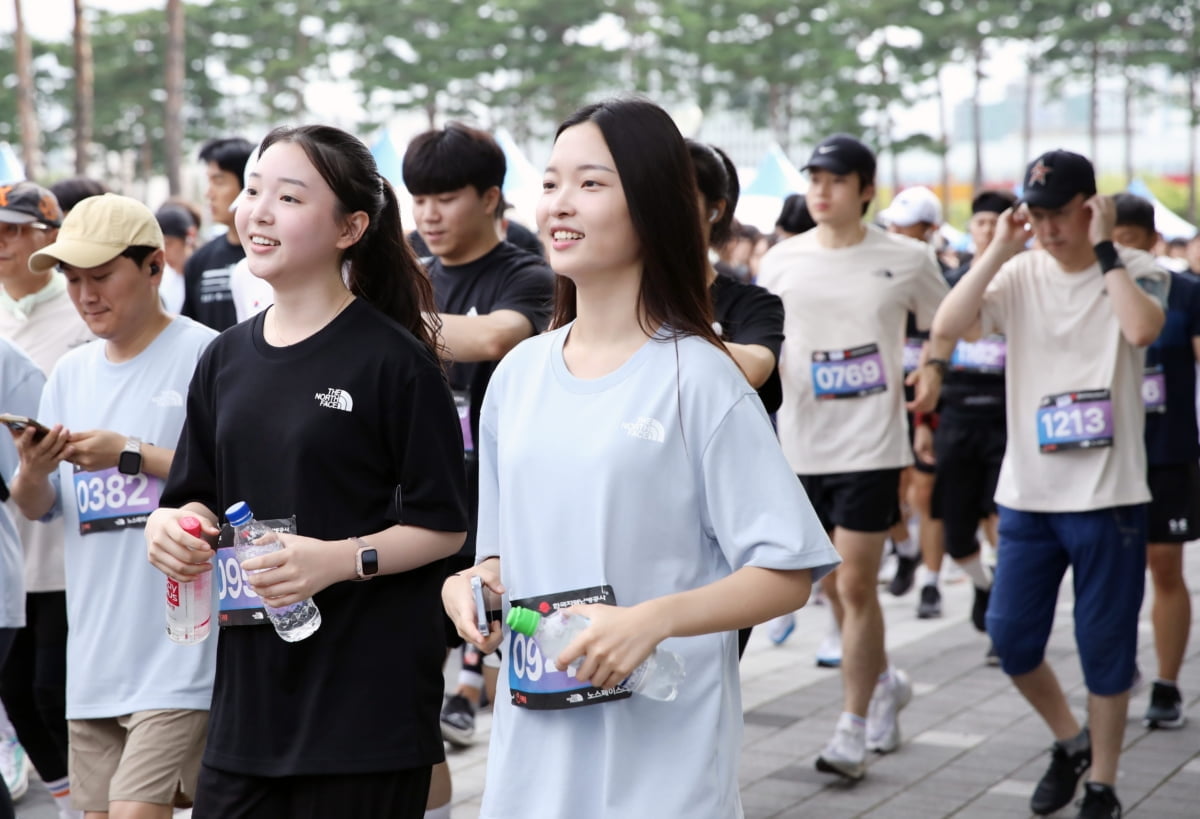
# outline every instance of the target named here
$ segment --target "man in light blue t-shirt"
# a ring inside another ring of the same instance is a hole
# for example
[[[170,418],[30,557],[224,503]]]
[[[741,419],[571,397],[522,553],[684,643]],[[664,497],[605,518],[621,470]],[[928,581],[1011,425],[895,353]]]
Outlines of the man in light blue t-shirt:
[[[205,738],[215,664],[215,639],[202,646],[176,646],[164,634],[165,588],[162,576],[146,562],[143,529],[169,471],[185,414],[185,397],[196,361],[217,333],[191,320],[166,314],[157,293],[165,263],[162,233],[151,211],[134,199],[108,194],[83,200],[66,218],[56,241],[29,258],[35,272],[57,266],[65,275],[71,301],[99,341],[74,349],[59,361],[46,384],[37,418],[48,430],[38,436],[31,427],[15,437],[21,464],[10,490],[24,516],[44,520],[62,514],[66,532],[67,605],[71,628],[68,639],[67,710],[70,738],[69,767],[73,807],[90,812],[169,818],[180,782],[185,794],[193,793]]]

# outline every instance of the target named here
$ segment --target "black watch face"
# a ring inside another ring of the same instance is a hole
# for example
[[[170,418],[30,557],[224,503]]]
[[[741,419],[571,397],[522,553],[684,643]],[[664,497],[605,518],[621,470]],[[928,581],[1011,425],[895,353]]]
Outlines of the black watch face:
[[[377,550],[371,549],[362,552],[362,567],[364,576],[374,575],[379,571]]]
[[[118,464],[118,472],[129,475],[133,475],[137,474],[141,471],[142,457],[140,453],[125,451],[120,454]]]

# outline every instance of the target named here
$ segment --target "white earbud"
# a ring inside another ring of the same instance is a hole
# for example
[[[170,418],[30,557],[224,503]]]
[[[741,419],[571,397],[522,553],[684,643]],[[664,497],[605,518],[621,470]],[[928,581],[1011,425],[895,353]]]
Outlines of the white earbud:
[[[714,208],[710,212],[710,222],[714,222],[718,220],[719,210]]]

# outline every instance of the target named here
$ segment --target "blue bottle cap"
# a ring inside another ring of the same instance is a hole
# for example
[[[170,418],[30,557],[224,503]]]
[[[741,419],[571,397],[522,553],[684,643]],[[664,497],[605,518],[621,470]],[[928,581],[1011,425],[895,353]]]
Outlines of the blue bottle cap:
[[[252,519],[253,514],[248,504],[243,501],[240,501],[230,506],[226,511],[226,516],[229,523],[234,526],[242,525]]]

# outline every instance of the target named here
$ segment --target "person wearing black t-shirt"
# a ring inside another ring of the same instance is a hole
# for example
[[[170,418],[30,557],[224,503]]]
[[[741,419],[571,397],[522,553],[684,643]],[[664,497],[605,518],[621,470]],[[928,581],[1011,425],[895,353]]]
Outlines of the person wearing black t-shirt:
[[[782,403],[782,386],[778,369],[778,359],[784,339],[784,309],[780,298],[761,287],[721,273],[710,262],[708,277],[715,321],[714,329],[728,351],[757,392],[767,412],[773,416]],[[695,173],[703,220],[702,230],[710,246],[718,246],[731,239],[734,214],[740,193],[736,169],[724,152],[712,146],[688,139],[687,144]],[[744,652],[752,629],[739,630],[739,658]]]
[[[193,815],[197,818],[328,816],[422,817],[433,765],[445,758],[438,723],[444,638],[439,598],[445,558],[460,549],[466,530],[466,485],[459,425],[425,314],[434,308],[431,287],[405,241],[394,191],[381,177],[367,147],[349,134],[322,125],[268,133],[237,212],[237,227],[248,242],[250,271],[274,286],[274,306],[221,335],[203,355],[187,395],[187,417],[160,506],[147,524],[148,556],[156,567],[182,582],[210,569],[214,554],[205,541],[186,534],[178,523],[185,514],[202,518],[205,536],[216,537],[220,511],[244,499],[259,519],[295,518],[296,534],[279,534],[285,548],[242,562],[242,578],[266,604],[281,608],[313,596],[323,618],[319,630],[302,641],[288,644],[262,623],[221,628],[210,726]]]
[[[1194,403],[1196,384],[1196,363],[1200,358],[1200,282],[1185,274],[1171,273],[1165,328],[1146,352],[1143,395],[1146,411],[1145,435],[1151,503],[1149,507],[1147,560],[1154,589],[1152,614],[1158,669],[1143,722],[1147,727],[1167,729],[1183,727],[1185,719],[1178,680],[1189,639],[1191,616],[1190,594],[1183,571],[1183,544],[1200,536],[1200,447]],[[1119,244],[1151,252],[1157,239],[1153,205],[1142,197],[1124,193],[1115,195],[1116,219],[1112,240]]]
[[[475,454],[480,410],[489,381],[498,361],[518,343],[547,329],[553,300],[554,274],[542,258],[501,239],[503,204],[501,189],[507,164],[502,150],[489,134],[454,122],[442,129],[421,133],[410,143],[403,161],[404,184],[413,196],[413,210],[418,234],[431,255],[425,259],[432,282],[441,329],[442,354],[449,366],[449,378],[459,412],[466,456],[471,518],[467,540],[459,554],[447,562],[447,576],[474,565],[475,502],[478,485],[478,465]],[[446,702],[441,715],[443,736],[460,748],[473,742],[475,708],[487,677],[493,691],[496,671],[473,647],[463,646],[463,668],[456,689]],[[447,815],[451,792],[448,767],[440,764],[434,772],[427,817]],[[463,643],[450,626],[446,632],[451,648]]]
[[[225,138],[210,141],[202,147],[199,158],[206,163],[208,184],[206,196],[214,223],[226,227],[226,232],[210,240],[190,257],[184,268],[184,299],[181,314],[205,324],[219,332],[238,323],[229,285],[230,276],[234,267],[246,254],[239,236],[231,207],[241,191],[245,166],[255,147],[247,140],[239,138]]]

